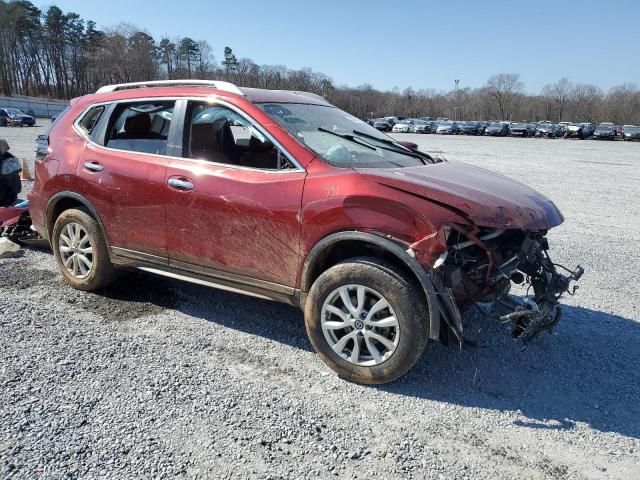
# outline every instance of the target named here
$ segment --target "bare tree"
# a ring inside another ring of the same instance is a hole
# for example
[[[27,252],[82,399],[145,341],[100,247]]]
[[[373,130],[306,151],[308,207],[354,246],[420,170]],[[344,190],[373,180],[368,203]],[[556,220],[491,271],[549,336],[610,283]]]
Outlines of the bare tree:
[[[590,84],[579,84],[574,86],[570,94],[571,112],[571,118],[580,119],[591,122],[595,122],[604,96],[600,88]]]
[[[543,97],[547,97],[552,105],[553,117],[556,121],[561,121],[564,119],[565,109],[567,103],[571,95],[573,87],[567,78],[561,78],[557,83],[546,85],[542,90]]]
[[[511,119],[513,105],[518,95],[522,93],[524,89],[524,85],[520,80],[520,75],[511,73],[503,73],[490,77],[485,87],[485,91],[488,96],[492,98],[497,112],[502,119]]]

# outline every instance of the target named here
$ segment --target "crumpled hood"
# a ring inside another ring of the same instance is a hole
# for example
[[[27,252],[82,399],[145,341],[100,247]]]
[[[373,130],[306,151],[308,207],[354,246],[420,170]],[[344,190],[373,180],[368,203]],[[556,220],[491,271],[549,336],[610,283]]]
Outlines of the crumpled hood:
[[[458,162],[443,162],[430,165],[392,169],[375,169],[357,168],[356,171],[371,181],[419,196],[464,212],[479,226],[498,228],[518,228],[536,230],[552,228],[562,223],[564,218],[555,205],[546,197],[530,187],[502,175],[481,168]]]

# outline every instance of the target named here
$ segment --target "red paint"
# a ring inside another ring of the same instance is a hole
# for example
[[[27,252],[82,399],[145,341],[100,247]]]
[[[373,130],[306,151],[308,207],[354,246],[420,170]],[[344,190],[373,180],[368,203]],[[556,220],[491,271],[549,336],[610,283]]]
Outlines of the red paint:
[[[395,169],[344,169],[329,165],[288,134],[247,98],[211,88],[182,86],[178,87],[144,88],[84,96],[74,101],[70,110],[54,127],[50,136],[51,153],[36,163],[36,183],[29,196],[31,216],[40,232],[53,226],[47,223],[46,213],[49,200],[58,192],[75,192],[87,199],[98,214],[107,234],[109,244],[169,259],[218,269],[290,286],[299,286],[303,262],[311,248],[326,236],[339,231],[360,230],[387,236],[407,248],[412,247],[419,262],[429,267],[445,248],[443,230],[446,225],[474,222],[476,226],[527,229],[548,229],[562,222],[562,216],[551,202],[533,189],[502,176],[468,165],[448,162],[418,167]],[[264,127],[303,167],[302,171],[268,172],[221,166],[200,161],[111,150],[91,144],[73,128],[73,122],[91,103],[157,97],[219,98],[238,107]],[[170,177],[186,180],[194,184],[194,190],[182,191],[166,185]],[[89,172],[83,164],[92,161],[104,167],[103,172]],[[254,91],[254,98],[261,95],[275,102],[279,93]]]

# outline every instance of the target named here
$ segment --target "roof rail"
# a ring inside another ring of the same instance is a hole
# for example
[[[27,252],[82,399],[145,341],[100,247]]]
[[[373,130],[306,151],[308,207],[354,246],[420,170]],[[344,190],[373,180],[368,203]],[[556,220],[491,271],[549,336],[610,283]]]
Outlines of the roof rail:
[[[323,102],[327,102],[326,98],[325,98],[318,94],[310,92],[303,91],[281,90],[277,90],[275,91],[281,92],[292,93],[298,95],[323,101]]]
[[[198,80],[162,80],[160,81],[152,81],[128,83],[117,84],[104,86],[98,89],[96,93],[101,93],[112,92],[120,90],[137,88],[154,87],[185,86],[204,86],[216,88],[216,89],[244,96],[244,93],[233,83],[222,81]]]

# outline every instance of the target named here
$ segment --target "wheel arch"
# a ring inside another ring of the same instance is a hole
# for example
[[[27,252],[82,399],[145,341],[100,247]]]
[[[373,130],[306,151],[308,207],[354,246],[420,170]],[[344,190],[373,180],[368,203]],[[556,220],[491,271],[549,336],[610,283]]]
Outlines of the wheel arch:
[[[74,192],[63,191],[59,192],[52,196],[47,205],[46,214],[46,227],[50,240],[53,229],[56,220],[62,212],[69,209],[78,207],[86,209],[91,216],[96,220],[100,228],[106,243],[109,245],[108,238],[103,224],[99,215],[89,200],[81,195]]]
[[[429,336],[433,339],[439,339],[440,323],[441,315],[435,287],[427,271],[398,243],[389,238],[377,234],[358,231],[344,231],[328,235],[315,244],[308,254],[303,264],[300,281],[300,302],[303,310],[307,294],[314,282],[322,272],[341,261],[356,257],[370,255],[390,261],[410,275],[416,280],[425,296],[429,313]]]

